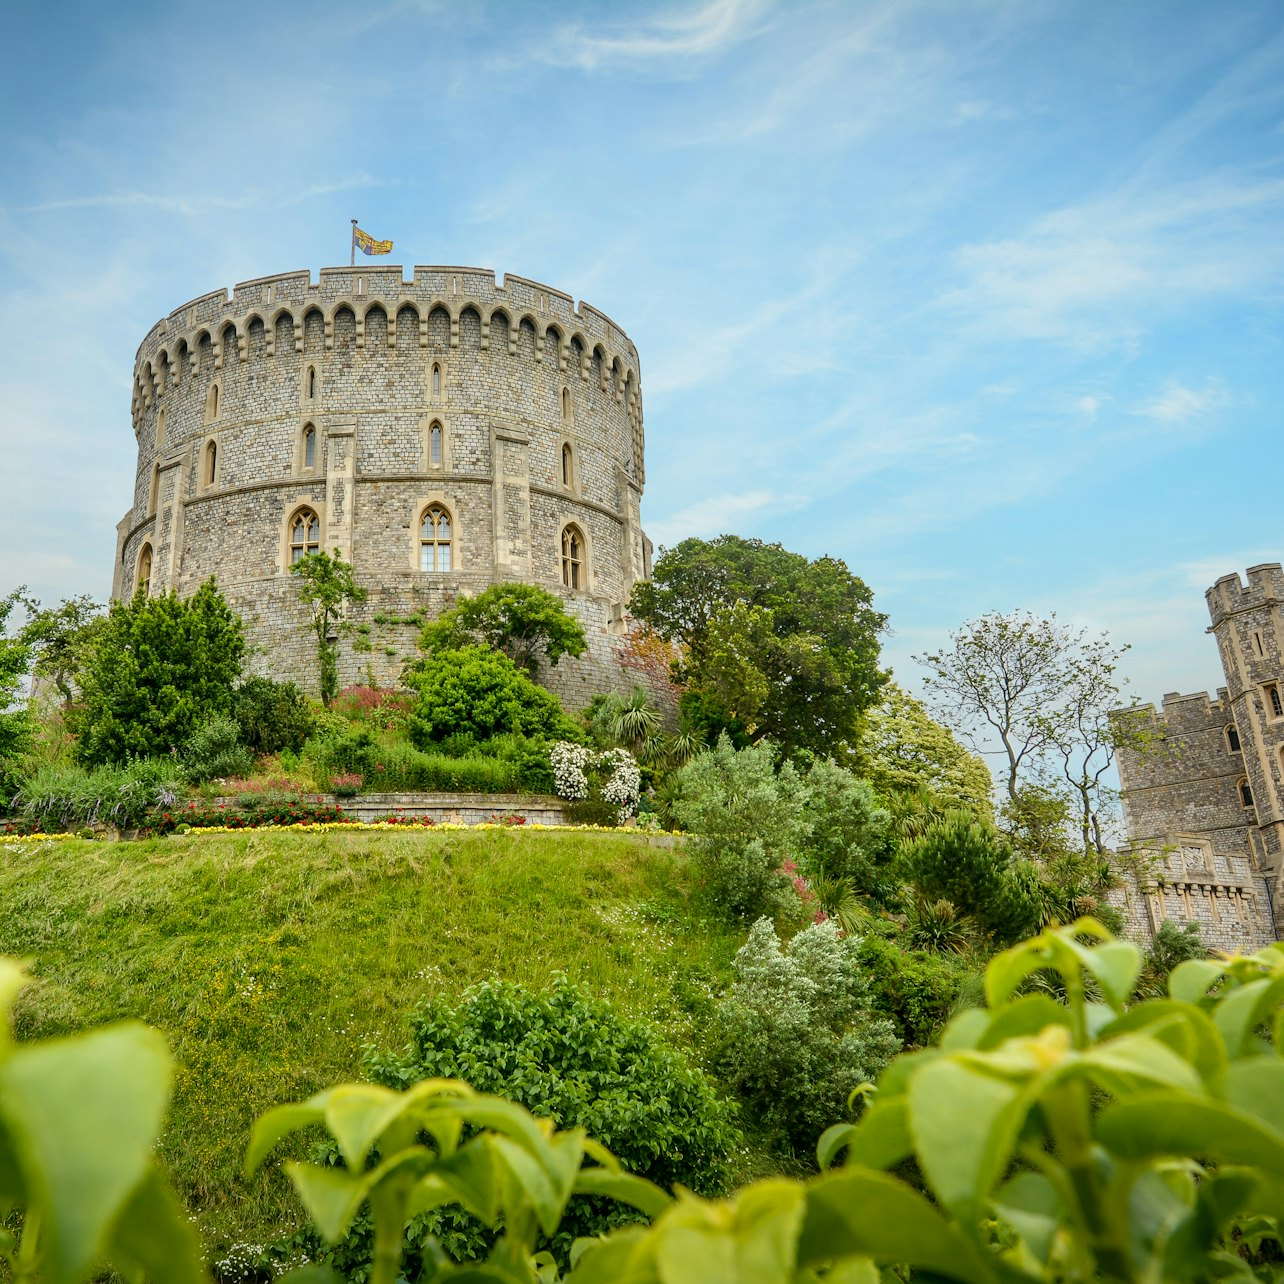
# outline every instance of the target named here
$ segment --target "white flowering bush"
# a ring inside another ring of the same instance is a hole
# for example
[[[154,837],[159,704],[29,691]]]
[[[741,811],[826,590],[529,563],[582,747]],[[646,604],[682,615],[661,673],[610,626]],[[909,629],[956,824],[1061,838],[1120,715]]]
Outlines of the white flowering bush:
[[[641,775],[637,762],[629,751],[619,748],[599,752],[591,748],[570,742],[559,741],[550,746],[549,756],[557,795],[565,800],[578,801],[599,797],[616,808],[619,823],[623,823],[636,812],[640,795]]]
[[[587,769],[594,755],[593,751],[585,746],[567,741],[555,741],[550,748],[549,755],[557,796],[569,800],[582,800],[590,796]]]

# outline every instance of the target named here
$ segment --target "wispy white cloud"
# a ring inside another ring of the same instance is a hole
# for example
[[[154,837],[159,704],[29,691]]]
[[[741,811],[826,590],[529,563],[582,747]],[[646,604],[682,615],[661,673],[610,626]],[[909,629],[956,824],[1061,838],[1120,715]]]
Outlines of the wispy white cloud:
[[[543,60],[558,66],[575,66],[591,72],[613,64],[637,67],[669,66],[706,59],[729,49],[755,33],[768,7],[766,0],[709,0],[698,8],[672,9],[640,22],[635,15],[612,23],[575,23],[562,26],[540,54]]]
[[[1220,380],[1209,380],[1202,388],[1196,389],[1172,382],[1160,394],[1143,402],[1136,407],[1133,413],[1161,424],[1179,425],[1202,416],[1210,410],[1226,404],[1231,399]]]
[[[737,494],[724,494],[703,499],[661,520],[648,522],[648,532],[658,545],[672,546],[683,539],[691,537],[704,538],[734,530],[740,522],[769,508],[776,512],[791,512],[806,506],[808,499],[804,496],[779,493],[770,489],[758,489]]]

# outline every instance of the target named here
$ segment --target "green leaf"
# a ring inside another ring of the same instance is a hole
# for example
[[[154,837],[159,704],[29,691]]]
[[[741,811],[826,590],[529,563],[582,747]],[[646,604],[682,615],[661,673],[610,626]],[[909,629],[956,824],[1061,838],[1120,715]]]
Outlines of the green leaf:
[[[342,1278],[330,1267],[313,1263],[295,1268],[279,1278],[279,1284],[343,1284]]]
[[[1020,1086],[948,1057],[922,1067],[909,1084],[909,1129],[923,1174],[941,1202],[964,1218],[980,1217],[984,1199],[1010,1159],[1024,1112]]]
[[[29,1199],[46,1210],[42,1234],[48,1280],[54,1284],[77,1279],[102,1257],[109,1229],[150,1169],[151,1154],[170,1089],[170,1058],[162,1035],[137,1023],[126,1023],[70,1038],[17,1046],[0,1064],[0,1115],[25,1180]]]
[[[1207,1012],[1191,1003],[1162,998],[1147,1001],[1135,1006],[1113,1020],[1099,1032],[1098,1037],[1104,1041],[1120,1035],[1143,1032],[1167,1046],[1194,1066],[1206,1086],[1218,1083],[1227,1065],[1226,1053],[1219,1030]]]
[[[1221,997],[1214,1010],[1213,1017],[1224,1038],[1228,1054],[1233,1058],[1244,1055],[1253,1045],[1258,1026],[1274,1018],[1276,1010],[1284,999],[1284,976],[1279,978],[1258,980],[1231,990]]]
[[[1081,957],[1085,966],[1097,980],[1108,1003],[1117,1010],[1122,1009],[1131,995],[1141,971],[1142,962],[1140,949],[1131,942],[1110,940],[1088,949],[1082,949]]]
[[[1196,1003],[1205,996],[1212,985],[1225,974],[1224,965],[1211,960],[1191,959],[1180,963],[1170,975],[1168,984],[1169,998],[1183,1002]]]
[[[488,1226],[495,1226],[500,1214],[498,1173],[495,1153],[488,1134],[482,1134],[445,1158],[435,1162],[413,1190],[407,1212],[407,1216],[446,1204],[457,1202]]]
[[[638,1176],[621,1171],[613,1172],[604,1168],[588,1168],[579,1170],[572,1189],[574,1193],[606,1196],[636,1208],[650,1218],[657,1217],[674,1203],[672,1198],[656,1185]]]
[[[375,1084],[342,1084],[312,1099],[323,1107],[325,1121],[350,1169],[360,1171],[370,1151],[383,1133],[412,1103],[405,1095]]]
[[[822,1134],[817,1150],[819,1166],[823,1169],[829,1168],[844,1147],[848,1152],[846,1162],[881,1170],[892,1167],[913,1153],[914,1147],[909,1128],[909,1101],[904,1095],[890,1098],[876,1098],[858,1123],[835,1125]]]
[[[159,1172],[154,1167],[135,1190],[115,1228],[107,1256],[119,1268],[131,1267],[149,1279],[169,1284],[203,1284],[208,1278],[203,1267],[200,1241],[186,1212],[166,1185]]]
[[[567,1279],[575,1284],[629,1284],[633,1281],[655,1284],[658,1278],[654,1263],[657,1241],[653,1231],[625,1227],[617,1230],[605,1238],[576,1240],[571,1252],[572,1270]]]
[[[317,1096],[305,1103],[287,1104],[269,1110],[257,1119],[254,1125],[244,1165],[245,1176],[249,1177],[255,1172],[271,1149],[285,1136],[307,1125],[323,1123],[324,1113]]]
[[[793,1278],[799,1233],[805,1210],[805,1188],[797,1182],[785,1178],[757,1182],[741,1191],[735,1201],[736,1280],[748,1281],[788,1281]]]
[[[1023,942],[995,956],[987,966],[985,974],[985,990],[987,1002],[991,1009],[996,1009],[1006,1002],[1028,976],[1052,965],[1051,957],[1044,944],[1042,936]]]
[[[492,1138],[492,1143],[525,1199],[532,1209],[543,1232],[550,1236],[555,1233],[570,1192],[568,1187],[565,1193],[559,1190],[547,1166],[530,1150],[507,1137],[496,1134]]]
[[[1047,1263],[1056,1231],[1064,1211],[1061,1198],[1052,1183],[1041,1173],[1021,1172],[1005,1183],[996,1194],[994,1203],[998,1216],[1018,1234],[1032,1257],[1042,1264]]]
[[[997,1278],[992,1263],[983,1257],[959,1229],[947,1222],[925,1198],[890,1176],[847,1168],[823,1175],[807,1186],[806,1210],[798,1247],[798,1267],[809,1267],[848,1257],[869,1257],[882,1264],[904,1264],[969,1284],[988,1284]]]
[[[0,957],[0,1055],[11,1043],[9,1012],[17,995],[30,979],[26,971],[12,959]]]
[[[1196,1095],[1204,1093],[1204,1085],[1196,1069],[1169,1047],[1146,1034],[1123,1036],[1098,1044],[1079,1056],[1067,1069],[1072,1070],[1087,1070],[1100,1085],[1119,1095],[1134,1091],[1149,1084],[1159,1084]]]
[[[369,1175],[355,1174],[347,1170],[298,1162],[288,1162],[283,1166],[311,1219],[324,1240],[332,1245],[343,1237],[366,1196],[370,1185]]]
[[[938,1041],[940,1049],[945,1052],[968,1050],[977,1047],[991,1023],[992,1014],[981,1008],[968,1008],[954,1015],[943,1030]]]
[[[1250,1114],[1220,1101],[1156,1091],[1142,1094],[1108,1108],[1099,1118],[1095,1131],[1099,1140],[1119,1158],[1140,1160],[1161,1157],[1194,1157],[1255,1167],[1284,1179],[1284,1137]]]
[[[996,1048],[1008,1039],[1035,1035],[1050,1025],[1070,1026],[1070,1014],[1065,1006],[1046,994],[1033,994],[1020,997],[998,1009],[993,1015],[988,1029],[976,1045],[978,1051]]]
[[[1264,1055],[1232,1063],[1226,1073],[1223,1085],[1224,1096],[1231,1105],[1259,1119],[1284,1140],[1284,1062],[1274,1055]]]

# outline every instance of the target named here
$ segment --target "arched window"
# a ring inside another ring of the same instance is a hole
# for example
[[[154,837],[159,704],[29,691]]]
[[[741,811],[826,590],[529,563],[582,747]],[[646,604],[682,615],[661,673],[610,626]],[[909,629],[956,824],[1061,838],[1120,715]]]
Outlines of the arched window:
[[[1268,716],[1275,718],[1284,717],[1284,704],[1282,700],[1278,684],[1273,683],[1266,686],[1265,691]]]
[[[1237,785],[1241,802],[1244,808],[1249,809],[1254,806],[1252,791],[1249,783],[1246,778],[1241,778]]]
[[[435,422],[430,426],[429,435],[429,461],[431,467],[438,468],[442,466],[444,455],[443,445],[444,441],[443,427],[440,423]]]
[[[1241,745],[1239,735],[1236,727],[1229,725],[1226,729],[1226,741],[1229,752],[1241,752]]]
[[[317,444],[315,427],[311,424],[307,424],[303,429],[302,446],[302,466],[306,469],[313,469],[316,465]]]
[[[136,591],[148,595],[150,591],[150,583],[152,575],[153,553],[151,545],[147,543],[143,547],[139,555],[136,578]]]
[[[220,391],[218,382],[212,383],[207,397],[206,416],[206,420],[212,420],[218,418],[220,411],[219,400],[220,402]]]
[[[309,400],[314,400],[316,395],[316,371],[314,366],[309,366],[306,374],[305,385],[305,398]]]
[[[309,509],[305,508],[300,510],[291,518],[290,531],[290,562],[292,566],[306,556],[320,551],[320,523],[316,513]]]
[[[569,524],[563,530],[561,538],[562,581],[565,586],[573,590],[581,590],[584,582],[584,558],[585,544],[583,534],[575,524]]]
[[[571,398],[569,388],[563,387],[561,394],[561,411],[563,420],[569,420],[571,415]]]
[[[164,442],[166,426],[166,412],[163,407],[158,414],[156,425],[155,440],[156,447],[159,448]]]
[[[450,513],[441,504],[431,504],[424,510],[420,525],[420,570],[426,572],[447,572],[452,570],[452,527]]]
[[[147,512],[148,517],[154,516],[157,510],[160,471],[159,464],[155,464],[152,471],[148,493]]]
[[[564,443],[561,452],[562,485],[568,489],[574,486],[574,466],[573,451],[570,443]]]
[[[216,441],[210,441],[207,445],[205,455],[205,461],[204,482],[206,486],[213,486],[217,480],[218,457],[218,449]]]
[[[441,368],[439,363],[434,362],[432,368],[432,393],[434,397],[439,396],[441,391]]]

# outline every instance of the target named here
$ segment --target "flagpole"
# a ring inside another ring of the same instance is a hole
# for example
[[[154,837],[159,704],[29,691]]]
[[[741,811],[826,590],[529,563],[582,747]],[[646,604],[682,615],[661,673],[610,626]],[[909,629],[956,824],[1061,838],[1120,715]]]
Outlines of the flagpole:
[[[350,251],[350,267],[355,267],[355,255],[356,233],[358,219],[351,219],[352,225],[352,233]]]

